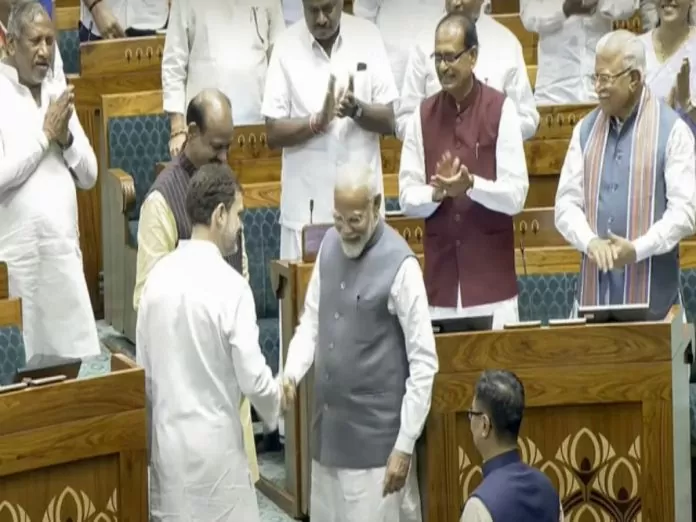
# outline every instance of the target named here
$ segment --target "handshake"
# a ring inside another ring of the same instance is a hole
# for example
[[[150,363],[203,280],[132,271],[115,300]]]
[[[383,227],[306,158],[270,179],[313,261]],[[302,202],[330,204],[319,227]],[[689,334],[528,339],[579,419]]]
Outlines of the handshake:
[[[286,411],[294,402],[296,395],[296,384],[295,380],[287,377],[280,377],[280,375],[278,379],[279,383],[279,387],[281,402],[281,407],[282,411]]]

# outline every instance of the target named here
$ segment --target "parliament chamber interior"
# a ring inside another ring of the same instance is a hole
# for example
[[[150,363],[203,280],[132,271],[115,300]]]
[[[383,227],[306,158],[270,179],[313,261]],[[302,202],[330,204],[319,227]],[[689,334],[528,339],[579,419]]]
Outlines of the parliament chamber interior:
[[[538,106],[540,119],[536,135],[524,143],[530,186],[524,210],[513,218],[520,321],[540,321],[544,326],[436,336],[440,370],[435,379],[431,410],[417,448],[424,519],[430,522],[456,522],[468,497],[482,480],[481,458],[473,446],[467,415],[479,373],[488,368],[513,369],[527,387],[527,400],[519,447],[524,461],[544,472],[557,487],[568,522],[688,522],[681,514],[691,511],[692,462],[685,455],[687,429],[692,433],[691,452],[696,445],[691,385],[675,376],[692,346],[696,301],[696,238],[689,237],[680,244],[681,281],[687,326],[671,315],[665,321],[577,326],[546,326],[571,315],[582,256],[557,232],[553,218],[556,189],[573,128],[595,105]],[[78,192],[80,242],[86,279],[99,328],[103,354],[83,361],[77,380],[0,394],[0,520],[147,521],[148,493],[144,371],[135,364],[136,313],[133,308],[140,208],[154,180],[169,159],[170,122],[163,106],[161,71],[165,34],[79,43],[80,0],[55,0],[54,19],[68,83],[74,87],[77,115],[98,157],[99,177],[96,188]],[[228,162],[243,184],[243,222],[249,274],[258,320],[260,347],[275,375],[283,329],[288,340],[299,321],[316,252],[306,252],[301,262],[281,262],[279,221],[281,150],[270,150],[264,125],[237,126]],[[260,423],[255,423],[261,477],[256,486],[264,522],[307,518],[309,514],[311,401],[311,376],[298,386],[298,398],[285,415],[285,440],[268,443]],[[401,233],[423,264],[424,221],[400,214],[398,180],[401,142],[394,137],[380,138],[387,222]],[[0,270],[0,366],[5,382],[26,363],[23,346],[21,300],[9,293],[7,265]],[[492,0],[492,16],[519,38],[532,88],[536,79],[538,36],[523,28],[517,0]],[[637,15],[614,25],[641,33],[641,21]]]

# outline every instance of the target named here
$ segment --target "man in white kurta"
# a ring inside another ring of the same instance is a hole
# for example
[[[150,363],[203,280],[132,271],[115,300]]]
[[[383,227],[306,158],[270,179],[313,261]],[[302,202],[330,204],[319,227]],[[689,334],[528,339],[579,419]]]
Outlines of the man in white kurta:
[[[612,30],[613,21],[629,18],[639,7],[639,0],[520,0],[520,16],[526,31],[539,34],[538,51],[538,67],[535,85],[535,98],[538,105],[550,105],[588,103],[597,102],[597,97],[590,78],[593,73],[596,45],[601,37]]]
[[[519,117],[523,139],[529,139],[534,136],[539,122],[539,116],[528,76],[521,45],[516,36],[506,27],[484,12],[481,0],[445,0],[445,12],[462,12],[475,20],[479,43],[477,60],[473,71],[477,78],[485,84],[506,94],[515,104]],[[436,17],[419,33],[409,54],[400,98],[395,107],[397,134],[403,141],[409,120],[424,99],[435,94],[442,89],[433,60],[435,28],[439,19],[444,14],[440,8]]]
[[[151,34],[165,27],[169,10],[169,0],[81,0],[81,6],[79,32],[80,42],[108,39],[121,38],[127,36],[141,36],[145,34]]]
[[[335,191],[334,227],[326,233],[308,285],[302,318],[290,344],[283,385],[292,389],[314,363],[314,389],[310,512],[312,520],[324,522],[419,522],[421,518],[420,500],[413,451],[429,411],[434,375],[439,370],[423,277],[417,259],[403,238],[384,222],[380,214],[380,183],[368,166],[358,164],[341,169]]]
[[[260,350],[252,292],[247,281],[222,258],[233,253],[241,225],[242,197],[238,183],[227,165],[205,165],[193,178],[188,192],[186,206],[193,228],[190,240],[180,242],[175,251],[165,257],[154,266],[145,285],[138,314],[136,339],[138,363],[145,369],[150,426],[151,518],[153,522],[188,522],[196,520],[215,522],[260,522],[258,506],[244,445],[239,410],[243,395],[248,397],[259,414],[269,424],[275,424],[280,406],[280,389]]]
[[[79,357],[98,354],[100,350],[96,326],[84,274],[79,242],[76,189],[92,189],[97,179],[96,157],[74,111],[72,92],[49,74],[55,35],[53,24],[45,10],[38,4],[28,3],[14,8],[8,24],[8,56],[0,64],[0,259],[8,263],[10,294],[23,300],[23,330],[27,359],[37,353]]]
[[[166,37],[162,63],[162,78],[164,109],[170,116],[171,126],[170,152],[173,157],[180,153],[186,138],[186,109],[190,101],[203,89],[216,88],[223,92],[231,101],[234,121],[236,125],[262,124],[261,107],[269,54],[273,45],[285,26],[281,0],[253,0],[249,2],[210,0],[173,0]]]
[[[378,29],[370,22],[342,12],[343,0],[304,0],[304,19],[286,30],[277,41],[269,66],[262,110],[267,122],[268,145],[274,148],[282,147],[280,222],[280,259],[297,260],[302,257],[301,234],[303,227],[311,223],[330,223],[333,218],[332,196],[338,165],[345,161],[345,150],[350,151],[351,160],[368,164],[379,178],[379,192],[383,192],[380,144],[380,134],[393,134],[394,124],[392,103],[399,97]],[[280,368],[283,360],[281,341]]]

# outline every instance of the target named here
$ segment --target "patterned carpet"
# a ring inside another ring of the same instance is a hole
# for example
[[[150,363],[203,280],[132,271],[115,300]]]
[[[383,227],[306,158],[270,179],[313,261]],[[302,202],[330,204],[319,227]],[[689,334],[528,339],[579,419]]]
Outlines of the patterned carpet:
[[[80,377],[88,377],[108,372],[110,368],[109,350],[118,352],[134,357],[133,345],[109,326],[99,320],[98,325],[100,339],[109,349],[103,348],[104,354],[84,360],[80,372]],[[263,476],[268,477],[275,482],[283,482],[284,476],[282,454],[275,454],[259,455],[259,465]],[[262,522],[289,522],[293,520],[261,493],[257,493]]]

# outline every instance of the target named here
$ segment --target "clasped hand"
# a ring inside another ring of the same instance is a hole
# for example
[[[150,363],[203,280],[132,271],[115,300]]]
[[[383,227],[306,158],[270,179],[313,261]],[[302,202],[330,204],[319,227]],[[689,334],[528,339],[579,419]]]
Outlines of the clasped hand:
[[[434,188],[436,201],[448,196],[454,198],[465,193],[473,186],[473,177],[466,166],[461,163],[459,158],[454,156],[447,150],[437,164],[435,176],[431,178],[430,185]]]
[[[296,384],[294,380],[287,377],[282,377],[280,381],[281,405],[282,411],[286,411],[294,402],[296,395]]]
[[[329,80],[322,108],[320,112],[315,116],[320,130],[324,131],[335,117],[341,118],[350,117],[354,114],[358,103],[354,95],[354,76],[350,75],[347,87],[336,94],[336,79],[335,75],[331,74]]]
[[[590,259],[597,264],[598,268],[603,272],[607,272],[611,270],[621,268],[626,265],[631,264],[636,262],[636,252],[632,242],[610,232],[608,239],[595,238],[589,243],[587,254]]]
[[[405,486],[411,461],[411,455],[405,453],[398,450],[394,449],[390,455],[386,466],[383,484],[383,497],[399,491]]]
[[[48,140],[65,146],[70,142],[69,123],[74,111],[74,88],[71,84],[58,98],[51,99],[46,113],[44,119],[43,130]]]

